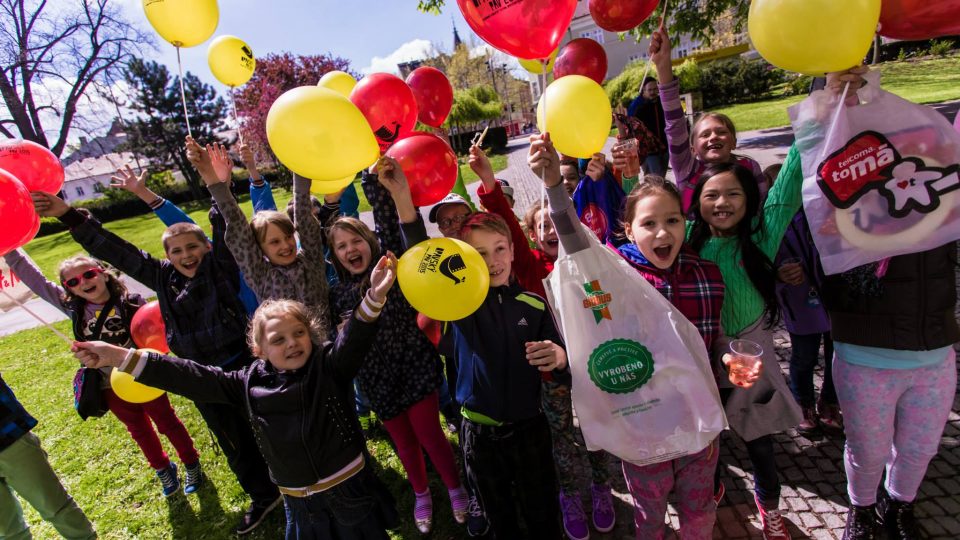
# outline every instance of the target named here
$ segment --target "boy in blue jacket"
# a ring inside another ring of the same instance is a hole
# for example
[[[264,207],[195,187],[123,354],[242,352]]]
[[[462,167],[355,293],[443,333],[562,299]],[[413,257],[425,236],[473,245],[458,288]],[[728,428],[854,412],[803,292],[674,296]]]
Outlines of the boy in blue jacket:
[[[541,376],[570,378],[561,337],[544,299],[522,289],[512,277],[513,246],[508,225],[500,216],[479,211],[471,216],[461,225],[460,238],[475,248],[485,260],[490,273],[490,283],[486,298],[478,310],[466,318],[453,322],[440,347],[443,354],[457,362],[456,399],[462,406],[463,423],[460,437],[467,477],[476,487],[491,528],[497,538],[522,538],[516,509],[522,512],[528,536],[542,538],[560,538],[558,498],[548,423],[540,407]],[[394,199],[400,219],[404,244],[408,248],[428,238],[422,218],[413,204],[407,181],[398,167],[392,174],[381,174],[379,179]]]

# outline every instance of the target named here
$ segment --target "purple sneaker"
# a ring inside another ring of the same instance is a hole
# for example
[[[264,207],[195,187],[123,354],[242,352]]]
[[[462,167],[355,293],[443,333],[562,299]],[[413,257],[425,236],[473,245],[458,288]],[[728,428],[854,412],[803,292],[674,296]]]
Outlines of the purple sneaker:
[[[583,509],[581,498],[578,492],[573,492],[569,495],[561,491],[559,498],[561,509],[564,529],[566,534],[570,540],[589,540],[589,528],[586,515]]]
[[[592,520],[593,526],[597,531],[606,533],[612,530],[615,526],[616,518],[610,486],[593,484],[591,488],[592,502]]]

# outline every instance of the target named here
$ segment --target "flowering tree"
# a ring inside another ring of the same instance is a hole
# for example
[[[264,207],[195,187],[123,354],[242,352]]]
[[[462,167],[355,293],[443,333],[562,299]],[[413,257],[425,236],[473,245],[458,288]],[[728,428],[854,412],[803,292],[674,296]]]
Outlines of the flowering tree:
[[[234,92],[238,114],[244,139],[257,150],[259,159],[276,159],[268,145],[265,128],[267,115],[274,101],[287,90],[306,85],[315,85],[324,74],[330,71],[339,70],[351,73],[349,60],[327,54],[321,55],[295,55],[288,52],[278,54],[269,54],[262,58],[257,59],[256,69],[250,81]]]

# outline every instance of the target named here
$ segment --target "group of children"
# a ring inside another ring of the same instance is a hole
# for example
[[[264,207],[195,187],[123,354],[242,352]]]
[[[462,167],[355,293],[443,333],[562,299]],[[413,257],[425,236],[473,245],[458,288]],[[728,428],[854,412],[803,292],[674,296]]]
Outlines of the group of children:
[[[73,320],[76,356],[89,368],[122,370],[144,383],[193,400],[251,502],[236,532],[250,532],[282,501],[287,512],[286,538],[385,538],[398,521],[393,498],[375,474],[356,412],[355,384],[388,432],[414,494],[413,522],[424,535],[434,526],[424,449],[447,490],[453,517],[475,535],[583,539],[616,526],[608,455],[586,451],[573,419],[571,376],[564,341],[545,298],[544,282],[563,248],[569,254],[585,245],[577,199],[596,182],[610,182],[601,164],[582,174],[558,155],[547,133],[530,137],[529,166],[544,182],[549,200],[531,206],[521,223],[481,148],[470,148],[470,165],[480,178],[481,213],[454,193],[433,207],[428,216],[445,236],[460,238],[478,251],[489,268],[490,284],[482,305],[465,319],[442,323],[424,320],[393,285],[399,255],[428,236],[401,167],[387,156],[363,173],[362,187],[373,208],[374,230],[356,218],[343,216],[337,195],[311,201],[310,180],[294,175],[291,212],[277,212],[269,188],[250,163],[255,215],[248,221],[230,190],[232,164],[223,147],[186,140],[186,152],[212,194],[211,238],[128,169],[118,173],[115,184],[138,195],[169,225],[162,237],[166,259],[155,259],[51,194],[32,194],[39,215],[59,217],[88,253],[62,262],[57,285],[15,251],[5,257],[22,281]],[[655,174],[637,178],[639,155],[615,149],[624,206],[607,220],[606,241],[697,328],[714,362],[714,374],[730,427],[745,443],[754,474],[755,497],[765,540],[791,538],[780,512],[780,482],[772,435],[790,428],[843,427],[847,437],[845,460],[851,505],[845,539],[874,539],[881,524],[895,538],[917,538],[911,506],[952,404],[955,381],[955,246],[898,257],[837,276],[822,276],[801,208],[802,173],[798,151],[792,148],[778,174],[767,177],[754,160],[736,154],[735,126],[722,114],[703,115],[689,133],[671,70],[669,39],[661,27],[651,39],[651,59],[656,66],[669,158],[676,185]],[[662,539],[668,493],[676,491],[682,539],[712,539],[716,509],[723,496],[717,438],[698,452],[653,465],[622,464],[638,539]],[[181,488],[179,471],[163,450],[150,421],[171,441],[184,468],[183,492],[202,489],[200,456],[165,395],[144,404],[126,403],[111,390],[107,375],[102,390],[111,412],[126,425],[169,496]],[[144,299],[127,292],[107,264],[156,291],[172,357],[133,348],[129,321]],[[761,368],[735,384],[727,371],[734,339],[749,339],[762,347]],[[440,396],[448,382],[460,414],[461,467],[439,424]],[[794,344],[789,387],[781,374],[770,329],[782,314]],[[822,337],[828,370],[835,347],[834,369],[816,405],[812,379]],[[587,456],[591,472],[589,519],[574,470]],[[861,69],[829,77],[828,88],[860,83]],[[886,466],[887,480],[878,505],[875,494]]]

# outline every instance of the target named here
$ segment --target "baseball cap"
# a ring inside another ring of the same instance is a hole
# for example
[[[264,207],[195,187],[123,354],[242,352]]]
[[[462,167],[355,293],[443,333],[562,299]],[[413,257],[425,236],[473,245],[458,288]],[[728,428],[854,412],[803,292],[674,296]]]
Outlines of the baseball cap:
[[[461,195],[454,193],[449,193],[438,203],[432,207],[429,213],[429,220],[432,224],[437,222],[437,213],[442,206],[452,204],[461,204],[465,206],[470,210],[472,210],[470,206],[467,202]]]
[[[502,191],[503,191],[504,195],[508,196],[513,198],[514,194],[514,189],[506,180],[500,179],[496,179],[498,183],[500,183]]]

